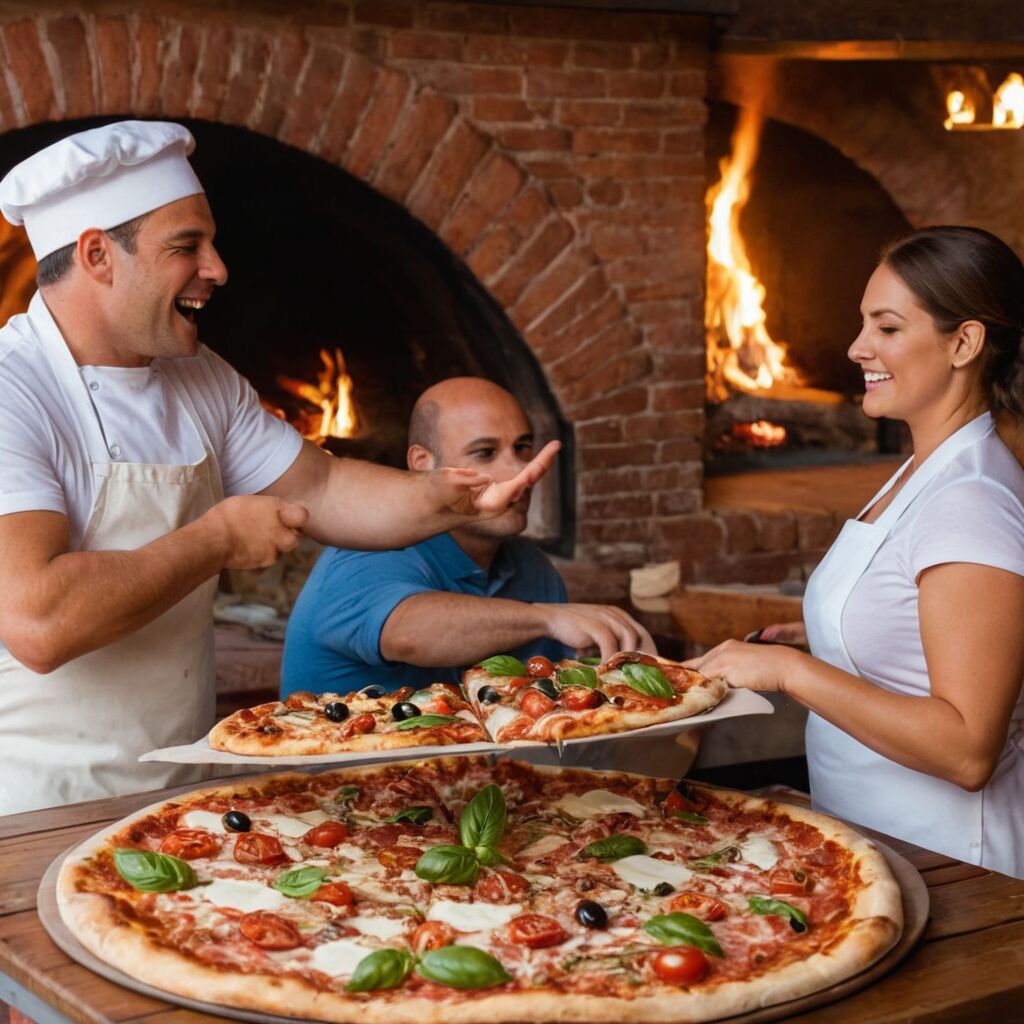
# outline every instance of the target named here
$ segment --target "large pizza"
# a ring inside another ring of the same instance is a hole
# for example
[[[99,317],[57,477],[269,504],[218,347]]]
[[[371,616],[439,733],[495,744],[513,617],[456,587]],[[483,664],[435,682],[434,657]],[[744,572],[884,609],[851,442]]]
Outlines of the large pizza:
[[[140,981],[191,999],[293,1017],[367,1024],[542,1021],[708,1021],[790,999],[832,985],[865,968],[895,943],[901,931],[901,895],[883,857],[872,843],[840,823],[809,811],[733,792],[626,774],[536,767],[517,761],[464,756],[305,775],[290,773],[195,792],[139,812],[68,854],[58,880],[58,902],[65,924],[89,952]]]
[[[406,686],[390,693],[375,683],[347,694],[294,692],[285,699],[239,710],[216,724],[208,739],[213,749],[246,756],[285,756],[397,750],[403,748],[492,741],[502,744],[548,742],[620,732],[691,717],[714,707],[729,689],[724,679],[710,679],[671,660],[637,652],[620,652],[605,662],[591,665],[587,660],[566,660],[555,663],[540,655],[524,662],[507,655],[492,656],[464,674],[464,689],[452,683],[438,683],[418,690]]]

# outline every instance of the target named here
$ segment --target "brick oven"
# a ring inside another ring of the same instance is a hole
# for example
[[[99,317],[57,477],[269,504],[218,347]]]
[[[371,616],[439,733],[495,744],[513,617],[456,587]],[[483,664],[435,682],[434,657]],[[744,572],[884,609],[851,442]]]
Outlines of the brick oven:
[[[320,4],[161,2],[133,8],[110,0],[87,3],[0,4],[0,158],[8,167],[44,134],[124,116],[182,119],[196,131],[234,281],[204,324],[205,339],[256,380],[278,373],[270,343],[292,347],[307,295],[332,288],[330,269],[361,269],[346,244],[380,223],[405,239],[382,248],[381,265],[409,266],[409,289],[436,298],[437,315],[403,348],[401,317],[392,317],[386,355],[353,355],[353,372],[378,389],[372,407],[390,416],[391,447],[350,450],[395,461],[395,430],[417,388],[449,372],[488,372],[521,392],[544,433],[568,442],[558,489],[548,493],[546,530],[576,599],[623,598],[629,566],[675,557],[686,580],[769,582],[805,575],[833,537],[842,513],[816,500],[822,486],[807,485],[794,500],[764,501],[757,476],[705,478],[704,302],[708,111],[755,108],[780,130],[802,131],[869,180],[887,212],[878,233],[947,220],[990,226],[1019,247],[1024,235],[1020,182],[1002,169],[1018,164],[1024,135],[987,139],[942,131],[940,81],[962,64],[1008,62],[1024,45],[1007,40],[1006,3],[968,4],[975,17],[944,4],[932,20],[881,0],[847,1],[825,16],[791,0],[766,6],[731,0],[526,4],[432,0],[334,0]],[[346,346],[359,327],[372,347],[373,301],[357,311],[340,286],[336,300],[305,326],[307,364],[320,344]],[[846,273],[834,339],[844,351],[857,313],[845,307],[866,274],[842,263],[843,249],[826,205],[815,217],[823,243],[816,263],[840,257],[836,272]],[[802,239],[770,228],[754,233],[762,265],[783,266],[785,249]],[[314,250],[298,235],[267,245],[306,219],[325,232]],[[378,274],[382,294],[391,304],[406,295]],[[403,375],[398,396],[384,397],[391,368]],[[793,298],[781,276],[777,316]],[[323,219],[299,203],[322,195]],[[282,191],[265,209],[260,196]]]

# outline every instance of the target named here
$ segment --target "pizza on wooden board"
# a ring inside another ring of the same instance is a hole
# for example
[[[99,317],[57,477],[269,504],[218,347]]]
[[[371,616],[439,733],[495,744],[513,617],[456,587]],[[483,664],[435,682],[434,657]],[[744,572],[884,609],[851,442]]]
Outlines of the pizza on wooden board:
[[[902,924],[900,892],[881,853],[867,840],[835,820],[802,809],[723,790],[619,773],[535,767],[521,762],[466,756],[302,775],[291,773],[199,791],[147,808],[84,843],[65,858],[58,881],[58,902],[64,922],[88,951],[137,980],[190,999],[284,1016],[366,1024],[436,1024],[481,1021],[676,1022],[713,1020],[825,989],[864,969],[896,943]]]
[[[622,652],[595,666],[586,659],[554,663],[539,655],[524,663],[506,654],[492,657],[464,673],[464,689],[452,683],[437,683],[419,691],[407,686],[389,694],[376,684],[345,695],[296,692],[283,701],[274,701],[236,711],[213,727],[208,740],[214,749],[247,756],[293,756],[375,751],[474,742],[557,742],[565,739],[628,731],[699,714],[720,702],[728,687],[723,679],[709,679],[675,661],[636,652]]]

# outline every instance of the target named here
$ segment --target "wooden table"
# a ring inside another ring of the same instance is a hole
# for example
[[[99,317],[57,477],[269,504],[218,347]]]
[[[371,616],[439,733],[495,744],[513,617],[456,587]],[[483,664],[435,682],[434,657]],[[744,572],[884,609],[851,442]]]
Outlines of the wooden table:
[[[878,983],[846,999],[793,1018],[804,1024],[850,1024],[854,1022],[1008,1022],[1024,1020],[1024,883],[890,839],[886,842],[921,871],[930,892],[931,916],[920,944],[901,965]],[[131,992],[103,979],[71,960],[48,938],[36,914],[37,886],[48,864],[66,848],[138,808],[182,790],[169,790],[0,818],[0,998],[43,1024],[100,1024],[141,1021],[151,1024],[205,1024],[219,1019]]]

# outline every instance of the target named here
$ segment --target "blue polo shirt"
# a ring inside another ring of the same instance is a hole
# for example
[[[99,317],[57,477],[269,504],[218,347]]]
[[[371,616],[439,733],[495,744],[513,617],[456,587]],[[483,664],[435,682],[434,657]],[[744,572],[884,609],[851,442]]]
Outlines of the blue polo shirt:
[[[421,687],[437,681],[459,681],[465,666],[427,668],[385,660],[380,653],[380,635],[387,619],[398,603],[415,594],[434,591],[544,603],[563,603],[568,599],[561,578],[545,555],[529,542],[515,537],[501,544],[488,574],[464,552],[449,534],[441,534],[408,548],[392,551],[358,551],[328,547],[321,555],[298,598],[287,626],[282,667],[282,697],[298,690],[318,692],[347,692],[377,682],[392,690],[407,685]],[[554,661],[574,655],[573,649],[545,637],[511,651],[493,651],[522,658],[541,653]]]

